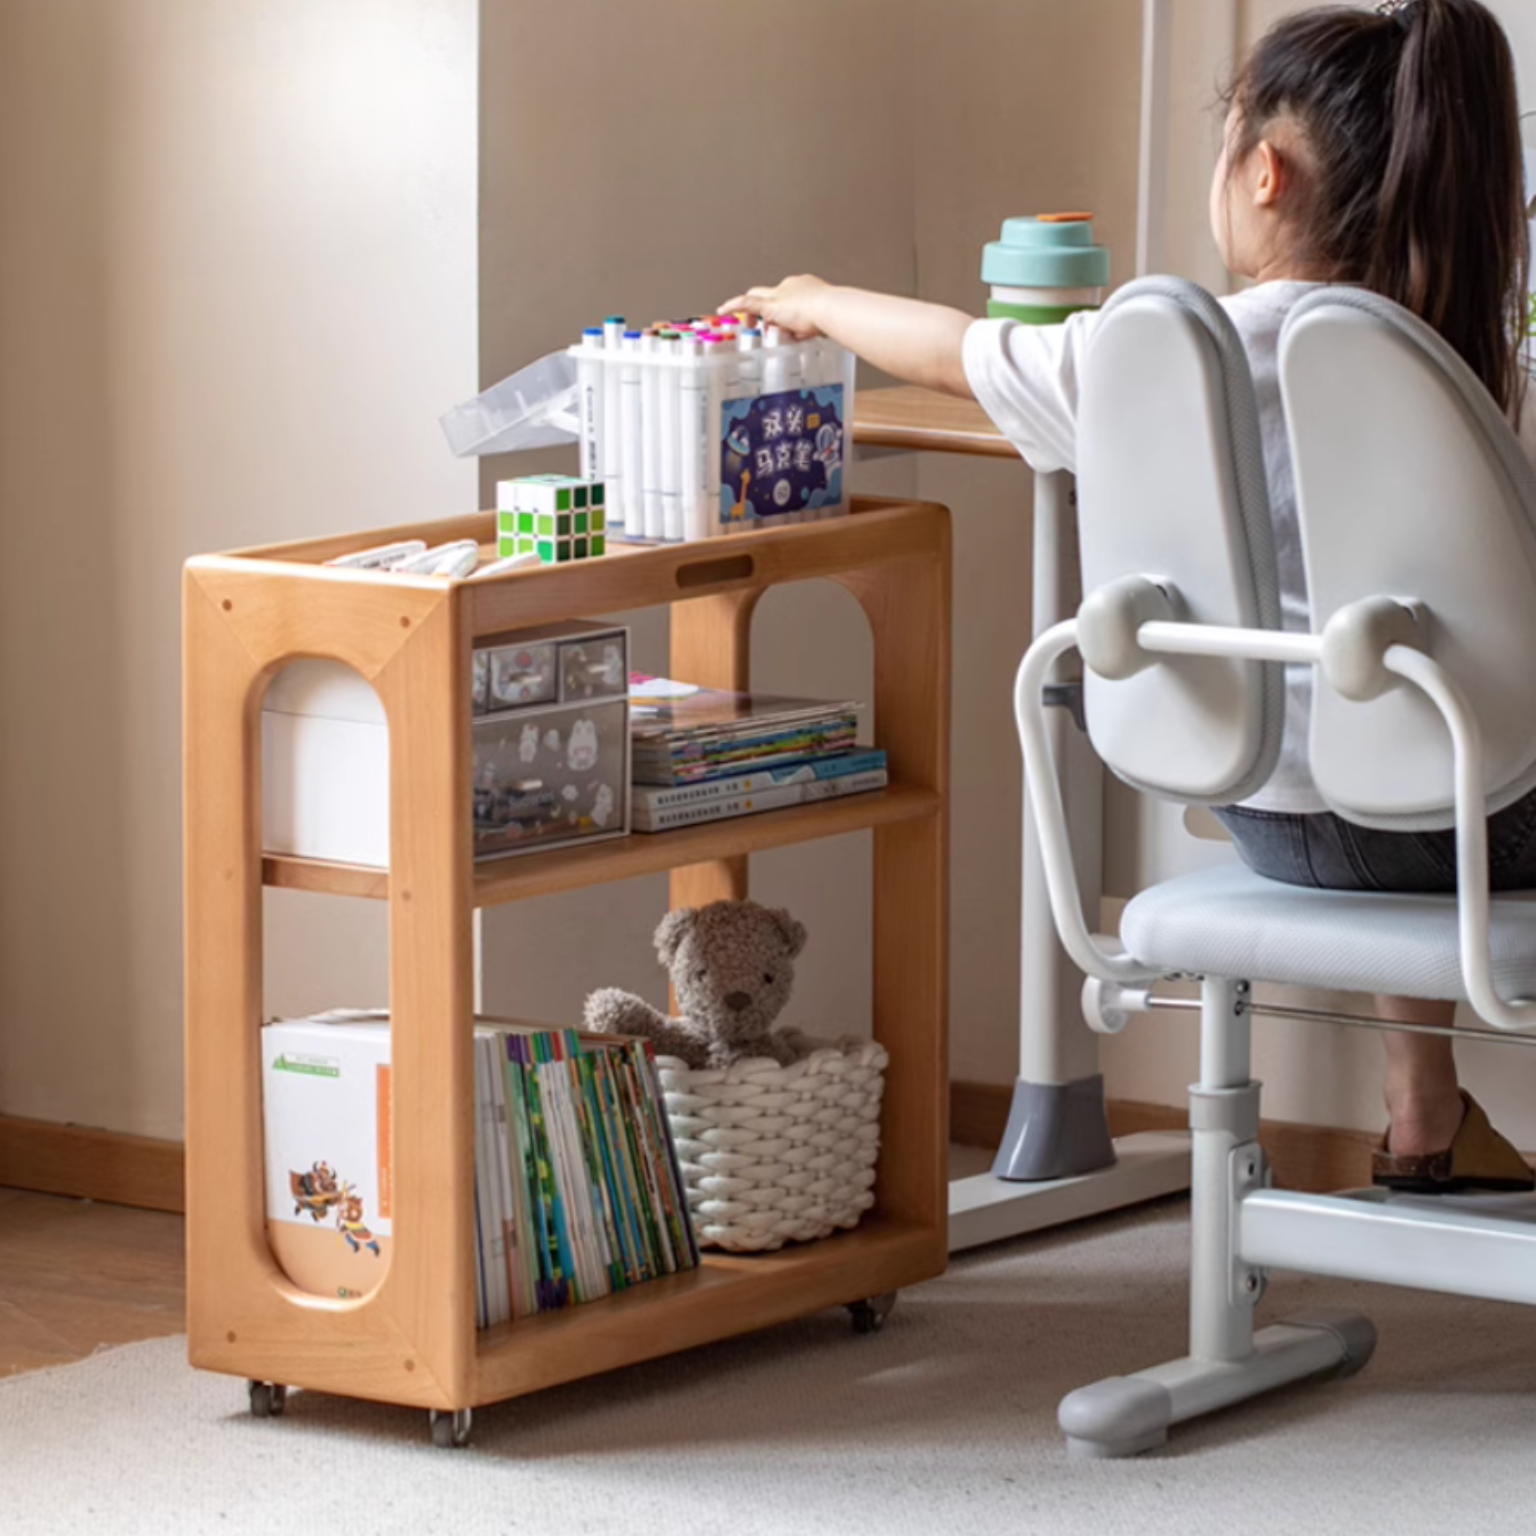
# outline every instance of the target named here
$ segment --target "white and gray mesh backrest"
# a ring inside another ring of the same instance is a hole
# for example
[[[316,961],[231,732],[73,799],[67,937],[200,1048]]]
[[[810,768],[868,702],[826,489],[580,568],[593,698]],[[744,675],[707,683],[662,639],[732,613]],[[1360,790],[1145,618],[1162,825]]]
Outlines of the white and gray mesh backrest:
[[[1280,626],[1275,556],[1257,407],[1246,352],[1229,318],[1208,292],[1178,279],[1154,276],[1126,285],[1106,305],[1090,345],[1080,397],[1078,436],[1078,508],[1084,594],[1126,576],[1143,575],[1176,588],[1188,621],[1274,629]],[[1090,736],[1100,757],[1118,776],[1144,792],[1194,804],[1226,804],[1254,792],[1273,772],[1284,723],[1284,676],[1278,663],[1171,656],[1122,681],[1085,673],[1085,705]]]
[[[1536,786],[1536,478],[1512,428],[1469,367],[1438,334],[1396,304],[1361,289],[1328,288],[1304,298],[1289,315],[1281,336],[1280,377],[1293,456],[1309,599],[1316,631],[1341,607],[1369,595],[1418,600],[1431,610],[1431,654],[1453,674],[1478,717],[1483,732],[1488,808],[1495,811]],[[1345,701],[1319,675],[1315,685],[1310,742],[1311,767],[1321,795],[1337,813],[1362,824],[1404,831],[1451,825],[1452,755],[1440,715],[1416,689],[1406,686],[1368,703]]]

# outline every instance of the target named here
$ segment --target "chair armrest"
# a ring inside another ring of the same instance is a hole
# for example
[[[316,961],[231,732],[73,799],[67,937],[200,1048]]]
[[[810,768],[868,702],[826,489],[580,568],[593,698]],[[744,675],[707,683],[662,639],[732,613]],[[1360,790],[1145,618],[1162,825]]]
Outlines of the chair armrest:
[[[1154,980],[1161,973],[1140,964],[1128,955],[1111,953],[1096,942],[1083,917],[1081,893],[1074,865],[1058,769],[1046,726],[1044,690],[1057,658],[1077,645],[1078,620],[1074,619],[1057,624],[1040,635],[1028,649],[1017,673],[1015,687],[1015,715],[1024,757],[1028,803],[1039,841],[1043,869],[1057,932],[1071,960],[1088,975],[1107,981],[1138,983]]]

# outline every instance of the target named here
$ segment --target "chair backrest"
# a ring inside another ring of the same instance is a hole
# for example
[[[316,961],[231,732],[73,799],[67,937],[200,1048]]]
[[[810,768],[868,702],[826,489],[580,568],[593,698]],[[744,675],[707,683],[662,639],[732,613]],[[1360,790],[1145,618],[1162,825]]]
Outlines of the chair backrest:
[[[1472,371],[1438,334],[1394,303],[1362,290],[1327,287],[1299,302],[1282,329],[1279,370],[1294,467],[1309,600],[1316,632],[1342,607],[1368,595],[1418,600],[1432,613],[1430,651],[1460,685],[1482,727],[1489,810],[1511,803],[1536,784],[1536,478],[1511,427]],[[1407,831],[1452,823],[1452,754],[1442,718],[1416,688],[1402,687],[1364,704],[1343,699],[1319,675],[1315,681],[1310,741],[1311,769],[1321,795],[1341,816],[1368,825]]]
[[[1217,625],[1278,629],[1280,622],[1273,539],[1257,409],[1246,353],[1230,319],[1209,294],[1187,282],[1159,276],[1122,287],[1106,307],[1092,341],[1081,386],[1078,428],[1078,496],[1083,585],[1086,594],[1126,576],[1150,576],[1176,587],[1188,620]],[[1132,677],[1114,680],[1086,672],[1085,703],[1089,732],[1099,756],[1117,775],[1142,791],[1190,803],[1225,804],[1254,792],[1274,771],[1284,720],[1284,669],[1277,663],[1171,656]]]

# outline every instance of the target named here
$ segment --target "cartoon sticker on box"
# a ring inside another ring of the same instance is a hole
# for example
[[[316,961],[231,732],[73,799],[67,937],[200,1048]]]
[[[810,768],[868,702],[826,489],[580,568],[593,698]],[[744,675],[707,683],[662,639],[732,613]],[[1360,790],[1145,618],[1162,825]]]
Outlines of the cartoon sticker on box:
[[[354,1254],[366,1248],[378,1258],[381,1254],[379,1242],[363,1220],[364,1202],[351,1185],[344,1185],[341,1204],[336,1216],[336,1225],[343,1239]]]
[[[778,515],[836,505],[842,501],[845,418],[844,389],[840,383],[722,402],[721,497],[717,515],[721,523],[769,520]]]
[[[585,772],[595,767],[599,758],[598,737],[595,722],[589,718],[579,718],[572,724],[567,745],[566,765],[573,772]]]
[[[472,660],[472,708],[474,713],[483,713],[488,709],[490,701],[490,657],[485,651],[475,651]]]
[[[592,822],[599,828],[606,828],[613,817],[615,805],[614,791],[607,783],[598,785],[591,815]]]
[[[308,1172],[289,1171],[289,1187],[295,1202],[294,1215],[309,1214],[315,1223],[319,1223],[342,1198],[342,1190],[334,1170],[325,1161],[316,1161]]]
[[[552,644],[500,648],[491,653],[490,691],[493,707],[506,708],[551,700],[555,693],[555,654]]]

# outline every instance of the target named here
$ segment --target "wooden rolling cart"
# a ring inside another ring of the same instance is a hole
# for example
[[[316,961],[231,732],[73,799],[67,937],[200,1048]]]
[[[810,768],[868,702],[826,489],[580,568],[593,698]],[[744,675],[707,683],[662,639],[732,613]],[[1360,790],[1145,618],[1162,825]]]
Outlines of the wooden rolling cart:
[[[597,561],[467,582],[327,568],[318,563],[347,550],[408,537],[494,541],[492,514],[192,559],[183,575],[188,1325],[191,1364],[249,1379],[254,1412],[279,1412],[287,1385],[429,1409],[438,1443],[464,1443],[473,1407],[829,1308],[849,1305],[866,1327],[878,1324],[889,1292],[940,1273],[946,1264],[947,999],[950,550],[948,512],[933,504],[860,500],[847,518],[696,544],[616,551]],[[890,1052],[876,1205],[854,1232],[760,1256],[707,1256],[702,1267],[572,1309],[477,1331],[475,1317],[472,1086],[472,909],[668,869],[674,906],[745,895],[750,853],[862,829],[873,832],[873,1031]],[[876,735],[889,756],[891,787],[881,792],[652,835],[475,864],[471,836],[470,653],[475,639],[547,622],[670,604],[673,674],[712,687],[748,688],[751,613],[771,584],[829,577],[860,601],[873,631]],[[394,1163],[393,1257],[383,1282],[367,1299],[345,1301],[300,1292],[275,1264],[265,1234],[260,1068],[262,884],[383,899],[389,903]],[[388,870],[262,855],[260,709],[267,680],[300,655],[347,662],[376,688],[389,723],[391,865]]]

